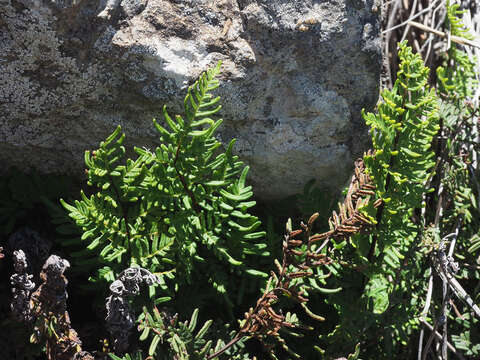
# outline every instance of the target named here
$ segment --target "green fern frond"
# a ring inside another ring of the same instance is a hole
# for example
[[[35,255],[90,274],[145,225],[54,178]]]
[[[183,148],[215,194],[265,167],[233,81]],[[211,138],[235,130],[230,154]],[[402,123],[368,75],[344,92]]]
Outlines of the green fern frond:
[[[478,84],[476,78],[475,69],[476,59],[472,59],[458,46],[453,44],[448,51],[447,56],[443,65],[437,68],[438,86],[441,94],[445,95],[449,94],[450,98],[456,98],[462,101],[472,96]],[[464,25],[459,17],[464,12],[458,10],[459,4],[451,4],[447,0],[447,14],[445,20],[445,26],[450,30],[451,34],[471,40],[474,40],[473,36]]]
[[[405,339],[419,324],[411,312],[417,310],[402,303],[398,275],[400,268],[403,276],[410,275],[412,287],[423,287],[419,257],[413,249],[415,239],[421,228],[419,223],[413,220],[414,210],[421,207],[426,184],[432,177],[435,164],[432,142],[439,128],[438,101],[435,92],[428,85],[429,69],[424,66],[423,60],[403,42],[399,44],[400,63],[396,81],[392,89],[383,91],[381,95],[383,100],[378,106],[378,113],[363,113],[372,138],[373,152],[363,155],[366,170],[375,185],[375,195],[362,209],[370,218],[375,219],[375,225],[369,233],[358,233],[350,238],[351,247],[337,243],[339,256],[349,267],[333,264],[328,267],[336,276],[327,282],[329,288],[342,287],[341,292],[328,295],[327,301],[337,310],[340,322],[328,338],[328,347],[336,348],[337,341],[353,349],[365,332],[380,331],[388,323],[393,325],[384,333],[397,339]],[[388,337],[379,348],[385,351],[381,356],[388,358]],[[403,270],[406,259],[416,264]]]
[[[460,18],[460,15],[464,15],[465,11],[459,10],[460,4],[456,3],[451,4],[450,0],[447,0],[446,7],[447,12],[445,19],[445,24],[448,30],[450,31],[451,35],[462,37],[469,40],[474,40],[474,36],[470,33],[469,29],[465,26]]]
[[[370,126],[374,151],[373,155],[363,156],[368,171],[377,187],[376,198],[383,200],[384,204],[379,211],[383,211],[382,223],[377,225],[378,235],[381,240],[380,247],[389,246],[396,242],[400,233],[392,233],[390,229],[409,232],[407,224],[411,223],[408,219],[412,214],[414,208],[421,207],[422,196],[425,191],[425,184],[432,175],[431,170],[435,164],[434,154],[431,148],[432,141],[439,128],[438,121],[438,102],[434,91],[428,87],[427,83],[429,70],[423,65],[423,61],[419,55],[413,54],[411,48],[407,47],[405,43],[400,43],[399,48],[400,67],[397,80],[392,90],[387,90],[382,93],[383,102],[378,107],[378,114],[364,114],[366,122]],[[369,212],[378,219],[378,215],[374,209],[370,207]]]
[[[268,254],[258,242],[266,233],[258,230],[261,222],[248,211],[254,204],[252,187],[245,184],[248,170],[233,152],[234,140],[230,142],[225,152],[221,152],[221,144],[213,135],[223,120],[213,118],[221,108],[218,98],[210,93],[220,85],[216,77],[220,71],[220,62],[216,67],[207,71],[189,88],[184,102],[185,118],[179,115],[172,117],[163,109],[165,125],[153,120],[160,137],[160,146],[152,151],[145,148],[135,148],[137,159],[126,159],[123,143],[125,136],[119,127],[93,152],[86,152],[85,157],[89,185],[95,186],[99,191],[89,197],[82,193],[82,199],[69,204],[62,200],[63,205],[83,232],[82,239],[86,249],[77,255],[84,258],[96,256],[108,271],[98,273],[97,278],[110,279],[122,267],[137,264],[158,275],[161,279],[163,291],[171,293],[178,291],[179,287],[201,281],[208,283],[233,307],[229,294],[235,294],[230,276],[225,273],[225,269],[236,268],[262,280],[267,275],[257,269],[255,259]],[[176,273],[173,281],[164,274]],[[207,274],[207,279],[201,279],[200,274]]]

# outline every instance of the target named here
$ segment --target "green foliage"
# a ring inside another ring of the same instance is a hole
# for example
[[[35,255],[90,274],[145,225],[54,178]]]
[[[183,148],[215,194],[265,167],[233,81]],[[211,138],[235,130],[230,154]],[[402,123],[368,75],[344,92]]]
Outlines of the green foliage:
[[[471,313],[468,311],[462,314],[462,318],[456,318],[454,328],[455,332],[452,336],[452,341],[455,347],[463,352],[466,356],[472,356],[477,359],[480,355],[480,340],[479,321],[477,318],[473,317]]]
[[[169,313],[167,309],[160,310],[155,306],[151,312],[144,306],[143,313],[139,319],[140,323],[139,328],[141,341],[148,341],[149,344],[147,354],[157,360],[167,360],[171,359],[188,360],[203,360],[212,355],[217,351],[223,348],[225,344],[221,337],[229,338],[235,337],[235,331],[230,332],[226,331],[228,326],[224,326],[223,332],[218,325],[213,324],[213,320],[207,320],[200,327],[198,323],[199,310],[195,309],[192,314],[190,320],[183,322],[178,322],[178,314],[173,315]],[[246,360],[250,359],[249,354],[245,352],[244,340],[241,340],[225,351],[223,356],[228,356],[229,359],[236,360]],[[126,354],[123,359],[113,354],[108,355],[114,360],[135,360],[137,356],[142,359],[145,357],[141,351],[133,355]],[[219,360],[218,356],[210,358],[213,360]]]
[[[434,219],[426,201],[432,202],[436,188],[428,186],[437,181],[443,163],[436,161],[433,145],[435,136],[440,128],[439,117],[443,128],[458,127],[460,118],[468,118],[472,113],[452,103],[452,98],[439,100],[434,90],[428,86],[429,69],[424,66],[422,59],[402,42],[399,46],[400,69],[394,87],[382,93],[383,102],[379,104],[377,113],[363,114],[370,127],[374,152],[364,155],[365,166],[376,187],[374,196],[360,211],[376,224],[368,233],[355,234],[350,239],[350,246],[344,241],[333,244],[335,261],[327,266],[330,274],[319,268],[316,278],[310,279],[307,287],[303,278],[299,278],[295,286],[323,297],[337,313],[338,321],[328,336],[322,336],[316,349],[326,357],[343,355],[354,348],[360,339],[367,343],[362,348],[363,354],[375,354],[376,358],[390,358],[399,354],[399,346],[406,347],[414,334],[420,329],[419,317],[423,304],[425,285],[430,274],[428,254],[425,250],[426,239],[423,233],[425,221]],[[460,165],[442,181],[454,203],[447,210],[463,216],[472,222],[471,209],[476,209],[476,191],[472,187],[471,178],[463,158],[451,155],[451,162]],[[439,89],[453,95],[457,105],[472,92],[472,64],[467,63],[462,54],[451,52],[464,64],[454,71],[448,66],[446,72],[439,71]],[[309,183],[305,189],[305,194],[296,200],[301,209],[309,208],[313,212],[317,203],[325,203],[322,194]],[[476,146],[473,138],[449,136],[448,143],[456,154],[468,143],[468,147]],[[473,345],[465,340],[471,338],[469,329],[453,339],[464,346]],[[470,251],[480,248],[478,235],[472,234],[470,238]],[[299,352],[308,358],[314,356],[305,348]],[[407,351],[400,356],[407,358],[414,355]],[[445,216],[443,223],[448,224],[450,216]],[[476,133],[468,130],[463,135]],[[450,19],[458,29],[460,25]],[[376,341],[368,341],[373,335]]]
[[[475,64],[464,51],[455,45],[452,45],[447,53],[444,65],[437,68],[438,88],[441,94],[464,99],[471,97],[477,85],[475,74]],[[451,35],[462,37],[473,41],[473,37],[464,26],[459,17],[464,12],[458,10],[459,4],[450,4],[450,1],[447,1],[446,28],[451,31]]]
[[[117,356],[114,354],[109,354],[109,357],[113,360],[143,360],[146,358],[142,355],[144,354],[140,351],[138,351],[133,354],[134,355],[129,354],[125,354],[125,355],[121,357]]]
[[[150,356],[155,355],[157,359],[166,359],[175,358],[183,360],[192,359],[196,359],[200,360],[205,358],[212,346],[212,340],[208,341],[204,338],[212,323],[210,319],[202,325],[199,330],[195,332],[197,325],[198,309],[195,309],[191,317],[190,321],[178,322],[175,316],[167,320],[167,315],[162,313],[156,308],[153,309],[153,317],[145,307],[143,316],[140,319],[141,322],[139,328],[142,333],[139,340],[146,340],[152,328],[155,331],[152,337],[148,352]],[[167,350],[158,344],[168,344]]]
[[[437,99],[434,90],[427,86],[429,69],[425,67],[420,56],[413,53],[404,41],[399,46],[400,69],[397,75],[397,79],[392,90],[385,90],[382,94],[383,102],[378,107],[378,114],[364,114],[366,123],[370,126],[374,151],[374,155],[364,157],[365,164],[377,187],[376,197],[384,202],[377,212],[369,208],[371,214],[376,216],[378,222],[376,236],[380,239],[378,245],[380,250],[393,244],[400,238],[415,236],[409,219],[413,214],[413,209],[422,207],[422,197],[425,191],[425,185],[432,175],[430,171],[435,164],[434,154],[431,148],[432,141],[439,128],[438,124]]]
[[[464,25],[459,17],[461,15],[465,13],[465,11],[458,10],[461,4],[455,3],[452,4],[449,0],[447,0],[446,7],[447,15],[446,13],[445,24],[447,29],[450,30],[451,34],[457,36],[462,37],[473,41],[474,37]]]
[[[400,67],[394,87],[381,93],[383,101],[379,104],[377,113],[365,113],[364,118],[370,129],[374,153],[364,155],[363,159],[368,173],[376,186],[375,195],[362,210],[370,219],[374,219],[375,225],[370,233],[353,235],[350,240],[352,246],[341,247],[335,258],[345,261],[343,265],[338,261],[329,266],[335,276],[327,282],[333,287],[342,287],[342,292],[328,296],[327,301],[338,311],[339,323],[334,330],[326,339],[322,339],[329,354],[340,354],[352,349],[359,340],[370,334],[377,334],[378,341],[361,349],[376,354],[377,358],[391,358],[400,344],[405,342],[418,325],[417,315],[420,310],[418,297],[405,298],[405,289],[414,293],[423,289],[425,265],[416,249],[415,240],[421,229],[421,224],[414,220],[414,210],[421,207],[426,184],[431,178],[435,160],[431,147],[432,141],[438,129],[437,99],[434,90],[427,85],[429,69],[424,66],[421,57],[414,54],[405,42],[399,44]],[[404,267],[408,260],[410,267]]]
[[[469,57],[462,47],[453,45],[446,55],[443,66],[437,68],[438,86],[441,95],[440,114],[442,123],[441,138],[438,142],[438,150],[441,160],[435,186],[438,190],[437,205],[432,220],[441,238],[449,234],[457,233],[454,251],[455,260],[463,264],[455,277],[465,288],[466,292],[472,296],[474,302],[478,303],[478,285],[472,285],[480,280],[480,273],[474,264],[478,264],[480,213],[478,207],[480,188],[477,180],[480,174],[478,170],[478,109],[474,108],[471,99],[478,86],[477,76],[475,70],[477,60]],[[465,355],[476,359],[480,354],[480,333],[477,320],[472,314],[469,308],[460,303],[456,303],[458,315],[449,314],[449,334],[453,345]],[[458,11],[458,5],[447,3],[447,11],[446,24],[452,34],[469,39],[473,38],[457,16],[464,12]],[[440,307],[441,299],[436,299],[436,308]]]
[[[138,265],[156,274],[160,280],[160,289],[150,288],[151,299],[131,303],[133,307],[148,302],[139,318],[140,349],[132,354],[109,355],[112,360],[168,359],[251,359],[253,354],[277,359],[292,358],[404,359],[417,357],[418,335],[422,329],[421,322],[436,323],[446,300],[440,293],[434,260],[442,242],[455,236],[455,257],[462,265],[454,277],[478,303],[480,231],[477,109],[469,101],[475,89],[475,64],[460,47],[451,47],[442,66],[438,68],[436,90],[428,85],[429,69],[404,41],[399,46],[399,69],[393,89],[383,91],[376,112],[362,114],[370,130],[373,149],[363,156],[364,171],[371,181],[353,199],[349,188],[345,195],[355,204],[340,203],[339,217],[335,212],[327,233],[314,234],[312,224],[331,208],[334,196],[314,187],[313,181],[306,184],[303,194],[266,208],[267,232],[259,231],[261,221],[253,214],[252,188],[246,184],[248,168],[233,153],[233,139],[224,151],[214,135],[221,121],[213,118],[220,109],[219,98],[211,95],[218,83],[219,66],[206,72],[189,90],[184,102],[184,116],[171,117],[164,107],[165,123],[153,122],[159,134],[159,146],[154,149],[135,148],[136,159],[127,159],[120,127],[100,145],[99,149],[85,154],[88,182],[95,190],[72,204],[61,202],[82,232],[81,239],[71,239],[70,243],[83,249],[72,254],[79,269],[95,269],[94,282],[110,281],[127,266]],[[471,359],[480,357],[480,333],[478,322],[467,306],[454,302],[457,314],[447,310],[449,342]],[[452,35],[470,37],[458,18],[458,6],[447,4],[446,25]],[[302,230],[292,231],[292,221],[287,221],[287,235],[279,238],[278,226],[284,214],[293,214],[298,218],[314,212],[307,224],[301,223]],[[435,286],[429,312],[424,302],[429,282],[433,277]],[[71,234],[71,225],[59,214],[55,218],[63,233]],[[361,218],[363,226],[343,226],[347,215]],[[270,259],[277,268],[266,285],[264,280]],[[246,310],[245,319],[236,323],[231,320]],[[226,306],[227,315],[219,312],[218,303]],[[188,314],[192,314],[187,321],[179,321]],[[282,263],[273,259],[283,255]],[[258,299],[258,289],[265,291]],[[356,211],[345,210],[348,205]]]
[[[426,340],[419,345],[413,336],[421,329],[418,319],[425,304],[428,280],[435,268],[430,265],[443,237],[457,233],[454,256],[465,265],[454,277],[475,297],[479,286],[469,286],[469,282],[478,278],[479,272],[475,265],[477,261],[470,251],[478,249],[478,197],[479,193],[477,164],[478,154],[478,128],[475,117],[479,113],[469,101],[476,87],[474,64],[460,47],[450,47],[444,66],[437,69],[437,97],[427,84],[428,69],[424,67],[422,59],[401,43],[399,57],[401,62],[397,80],[392,90],[383,92],[383,102],[378,107],[378,114],[363,115],[371,129],[374,153],[363,158],[376,186],[375,200],[381,199],[381,206],[375,207],[373,200],[362,211],[376,219],[376,227],[367,234],[356,234],[351,239],[353,249],[344,247],[337,258],[348,260],[343,266],[332,266],[337,272],[331,283],[341,285],[345,290],[327,300],[338,312],[339,322],[324,342],[328,348],[352,347],[355,342],[364,339],[363,354],[369,358],[413,358],[417,356],[417,346],[424,347]],[[480,340],[477,321],[466,308],[457,315],[448,310],[448,333],[454,346],[468,356],[478,356],[478,344]],[[453,35],[466,37],[466,32],[458,18],[457,5],[447,5],[447,23]],[[440,315],[445,299],[433,290],[431,312],[424,315],[433,324]],[[441,289],[435,277],[434,286]],[[438,130],[439,138],[434,137]]]
[[[455,45],[448,50],[443,66],[437,67],[438,87],[441,95],[440,114],[443,124],[443,134],[447,141],[441,141],[440,145],[445,156],[441,182],[447,193],[454,203],[454,207],[449,207],[448,211],[453,212],[443,217],[443,223],[446,224],[451,221],[455,222],[459,215],[463,216],[468,224],[472,219],[471,208],[477,208],[471,177],[472,173],[471,162],[476,156],[474,147],[478,147],[475,137],[478,132],[473,121],[473,108],[469,101],[478,85],[475,73],[475,62],[459,47]],[[469,32],[458,17],[464,12],[458,10],[459,5],[447,3],[446,25],[453,35],[472,40],[473,36]]]
[[[221,108],[218,97],[214,98],[211,93],[218,85],[215,75],[219,72],[219,66],[204,73],[197,82],[189,88],[185,101],[185,118],[179,115],[172,119],[164,107],[163,114],[169,131],[154,119],[154,124],[160,135],[160,146],[153,150],[145,148],[134,148],[138,156],[135,160],[125,158],[124,137],[119,126],[101,145],[99,149],[85,154],[89,184],[99,190],[89,197],[82,192],[82,199],[71,204],[61,201],[83,233],[82,240],[86,243],[85,250],[72,255],[88,262],[95,257],[102,266],[98,271],[97,278],[112,281],[117,273],[126,266],[139,265],[160,277],[162,289],[172,294],[185,284],[203,284],[207,282],[230,303],[227,290],[232,288],[232,279],[228,273],[234,271],[263,279],[267,275],[255,268],[258,257],[269,255],[262,240],[266,232],[256,230],[262,223],[248,211],[256,202],[251,200],[253,194],[251,186],[245,185],[248,169],[233,153],[233,139],[224,153],[220,150],[221,144],[213,135],[222,121],[211,119]]]
[[[474,125],[471,120],[471,116],[467,107],[463,106],[464,99],[458,99],[453,102],[443,98],[440,105],[440,115],[443,122],[443,133],[446,139],[440,143],[442,151],[445,155],[442,165],[441,182],[445,193],[453,202],[453,206],[447,208],[446,216],[443,217],[442,222],[445,225],[455,226],[456,219],[461,215],[464,219],[469,224],[473,219],[472,210],[477,208],[478,205],[475,196],[475,192],[472,186],[471,174],[472,169],[470,163],[473,155],[470,149],[475,142],[475,136]]]

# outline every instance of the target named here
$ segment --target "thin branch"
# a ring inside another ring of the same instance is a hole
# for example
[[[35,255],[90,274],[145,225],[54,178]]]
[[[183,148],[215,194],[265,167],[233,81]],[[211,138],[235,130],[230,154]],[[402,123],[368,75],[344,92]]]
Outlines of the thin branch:
[[[436,14],[441,7],[442,9],[443,3],[439,3],[441,4],[435,8],[432,14],[431,23],[431,25],[435,28],[439,27],[444,21],[445,16],[444,12],[442,13],[440,18],[436,24],[435,22],[436,18]],[[426,55],[425,56],[425,63],[427,63],[429,57],[432,49],[432,43],[434,38],[433,34],[429,34],[429,36],[427,40],[423,46],[422,47],[422,52],[424,47],[424,46],[428,46]]]
[[[426,360],[427,355],[432,343],[435,336],[438,333],[437,330],[439,323],[439,319],[437,318],[435,322],[433,327],[431,329],[432,332],[428,339],[424,349],[423,352],[422,360]],[[441,341],[441,336],[439,333],[440,338],[439,338]],[[421,322],[423,319],[420,319]],[[425,322],[426,324],[426,322],[424,319]]]
[[[442,307],[441,318],[443,323],[442,340],[442,350],[441,352],[442,360],[447,360],[447,341],[448,321],[447,308],[449,297],[449,288],[446,280],[443,280],[442,289]]]
[[[480,309],[475,303],[470,296],[460,284],[456,279],[451,271],[452,268],[458,268],[458,264],[454,263],[451,256],[446,255],[443,250],[444,246],[444,242],[449,238],[458,236],[458,231],[455,232],[447,235],[442,239],[439,247],[438,253],[435,260],[436,265],[435,269],[441,278],[442,280],[446,280],[451,290],[459,299],[463,301],[472,309],[476,316],[480,319]],[[461,221],[459,218],[456,231],[458,230],[460,225]],[[452,241],[451,244],[455,242]],[[452,252],[453,255],[453,249]]]
[[[415,13],[415,9],[417,8],[417,0],[414,0],[413,3],[410,14],[410,19],[412,18]],[[401,39],[400,42],[404,40],[405,40],[406,37],[410,28],[410,25],[407,24],[407,26],[405,28]]]
[[[449,288],[447,280],[447,275],[442,280],[443,284],[442,289],[442,295],[443,299],[442,304],[442,318],[443,322],[442,341],[442,350],[441,352],[442,356],[442,360],[448,360],[447,347],[448,321],[447,307],[449,300]],[[446,236],[454,238],[451,240],[448,254],[448,258],[452,258],[456,242],[462,222],[462,215],[457,220],[457,225],[453,236],[448,235]],[[442,239],[442,245],[444,240],[446,238]]]
[[[229,349],[232,346],[244,337],[246,335],[239,332],[238,332],[234,338],[228,343],[223,347],[216,352],[212,354],[207,356],[206,359],[209,360],[219,356]]]
[[[319,254],[323,249],[330,241],[330,237],[328,237],[321,245],[320,247],[315,250],[315,254]]]
[[[390,44],[391,32],[382,32],[382,36],[384,36],[384,41],[382,42],[386,45],[384,46],[383,61],[383,66],[386,73],[386,77],[387,83],[383,84],[388,88],[392,88],[393,82],[391,71],[391,66],[389,58],[389,48]],[[389,13],[388,21],[385,27],[390,28],[394,24],[396,17],[397,12],[401,5],[401,0],[392,0],[395,1],[390,11],[388,11],[388,3],[382,7],[382,14]]]
[[[387,29],[382,32],[382,34],[384,34],[402,27],[406,25],[413,20],[419,17],[423,14],[429,11],[435,6],[436,6],[437,1],[436,1],[431,4],[431,5],[424,9],[405,21],[397,25]]]
[[[449,302],[449,303],[452,307],[457,317],[463,319],[461,320],[465,320],[465,319],[459,311],[452,299],[450,297]]]
[[[476,316],[480,319],[480,308],[477,306],[469,295],[452,275],[451,277],[447,275],[447,280],[453,293],[461,300],[462,300],[472,309]]]
[[[437,30],[414,21],[407,21],[407,24],[428,32],[432,33],[441,37],[449,39],[454,42],[458,44],[471,46],[473,47],[480,48],[480,44],[476,42],[466,39],[465,38],[453,35],[450,35],[444,32]]]
[[[425,318],[428,313],[431,303],[432,296],[433,290],[433,273],[431,267],[429,268],[430,272],[430,273],[428,285],[427,294],[424,308],[421,314],[421,319],[425,320]],[[424,333],[424,329],[423,326],[420,335],[419,341],[418,354],[417,359],[422,360],[423,341]]]
[[[450,351],[459,359],[461,360],[465,360],[465,359],[461,353],[457,351],[455,347],[448,342],[447,341],[447,346]],[[420,318],[420,320],[419,321],[424,325],[431,331],[433,331],[434,328],[424,319]],[[436,331],[433,333],[436,338],[440,340],[441,340],[442,336],[441,334]]]
[[[448,256],[451,257],[453,256],[454,248],[455,248],[456,240],[458,237],[461,226],[463,222],[463,215],[460,215],[457,220],[457,222],[453,238],[450,243],[449,252],[448,251]]]

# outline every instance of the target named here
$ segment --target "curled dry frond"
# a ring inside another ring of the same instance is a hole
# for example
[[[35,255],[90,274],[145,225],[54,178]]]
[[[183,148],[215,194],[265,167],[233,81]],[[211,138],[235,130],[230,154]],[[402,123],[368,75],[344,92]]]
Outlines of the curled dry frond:
[[[251,308],[245,315],[245,319],[240,332],[243,336],[249,335],[257,338],[261,341],[267,336],[273,336],[283,343],[283,341],[280,337],[279,332],[283,327],[292,328],[297,327],[297,325],[287,320],[286,316],[280,311],[279,313],[274,310],[273,306],[281,295],[285,295],[301,304],[305,309],[308,299],[304,296],[304,293],[297,284],[293,283],[294,279],[310,277],[314,275],[313,268],[320,266],[329,264],[332,260],[324,254],[318,254],[311,251],[311,244],[315,241],[315,236],[310,236],[311,229],[318,216],[317,212],[310,217],[307,225],[301,223],[303,230],[287,230],[287,234],[283,242],[283,258],[282,263],[275,261],[276,268],[276,272],[272,271],[265,290],[263,294],[257,301],[255,308]],[[306,234],[307,238],[306,242],[295,238],[302,234]],[[324,320],[320,316],[314,316],[318,320]],[[307,314],[312,314],[308,310]]]
[[[330,230],[321,234],[315,235],[311,238],[311,242],[315,242],[327,239],[347,239],[354,234],[364,230],[373,225],[373,221],[361,212],[361,208],[365,206],[375,194],[376,187],[371,178],[367,173],[363,159],[360,158],[355,161],[355,169],[348,190],[347,194],[343,203],[339,203],[338,213],[334,210],[329,220]],[[373,203],[374,207],[379,207],[383,201],[380,198]],[[371,149],[366,155],[372,155]]]

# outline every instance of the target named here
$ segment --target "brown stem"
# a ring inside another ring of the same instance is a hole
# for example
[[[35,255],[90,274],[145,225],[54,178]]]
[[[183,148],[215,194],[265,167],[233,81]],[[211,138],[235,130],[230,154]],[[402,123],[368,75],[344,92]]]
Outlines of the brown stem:
[[[245,336],[245,335],[240,332],[238,332],[234,338],[221,349],[216,352],[215,353],[208,356],[207,357],[206,359],[209,360],[219,356],[222,354],[232,346],[235,344]]]
[[[311,252],[311,240],[310,242],[311,229],[310,224],[306,227],[305,231],[306,229],[305,233],[307,241],[307,253],[310,254]],[[307,257],[306,260],[306,265],[309,266],[311,265],[311,261],[309,257]]]
[[[270,330],[265,333],[277,333],[278,329],[285,326],[294,326],[285,322],[283,315],[276,315],[271,308],[271,306],[279,293],[284,293],[297,300],[301,303],[307,300],[302,300],[300,293],[296,293],[296,290],[291,291],[287,284],[289,283],[289,276],[286,270],[291,263],[291,255],[288,250],[289,239],[290,240],[304,231],[308,237],[308,246],[310,247],[311,243],[310,238],[312,224],[318,216],[309,219],[308,225],[302,224],[303,230],[291,231],[285,236],[283,247],[283,257],[281,266],[277,261],[278,266],[276,280],[271,290],[266,291],[275,277],[273,271],[267,283],[266,290],[257,301],[255,307],[248,312],[243,325],[234,338],[219,350],[205,358],[208,360],[212,359],[224,353],[229,348],[246,336],[258,336],[258,327],[253,331],[251,327],[253,322],[258,321],[258,314],[262,312],[267,313],[274,317],[274,324],[265,325],[263,323],[262,326],[268,326]],[[310,253],[307,249],[307,258],[305,261],[309,259],[308,255]],[[306,270],[302,267],[302,271]]]
[[[175,158],[173,163],[174,165],[175,166],[178,159],[182,141],[181,139],[181,137],[178,141],[176,153]]]
[[[232,340],[227,343],[224,347],[206,358],[208,360],[215,358],[223,353],[240,340],[246,335],[244,329],[247,329],[251,321],[253,314],[257,313],[260,306],[262,302],[259,300],[253,310],[249,312],[244,324],[240,330]],[[279,284],[281,284],[284,277],[285,271],[288,265],[285,250],[283,254],[282,268],[277,280],[273,289],[263,294],[260,299],[263,299],[269,294],[274,291],[279,290]],[[287,235],[285,239],[288,243],[289,235]],[[271,276],[268,283],[270,283],[272,276]],[[284,290],[283,288],[280,290]]]

